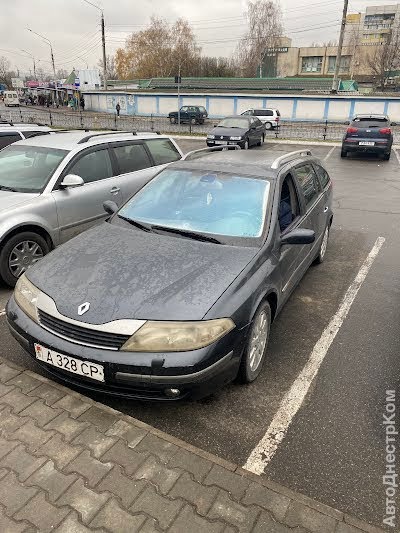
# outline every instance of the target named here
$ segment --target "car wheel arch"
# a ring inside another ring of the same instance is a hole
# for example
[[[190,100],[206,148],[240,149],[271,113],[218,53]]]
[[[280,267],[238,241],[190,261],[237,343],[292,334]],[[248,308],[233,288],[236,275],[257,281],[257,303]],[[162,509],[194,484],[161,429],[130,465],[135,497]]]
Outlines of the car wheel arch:
[[[16,235],[23,232],[31,232],[36,233],[46,240],[49,246],[50,250],[52,250],[56,247],[51,236],[47,230],[41,226],[34,224],[21,224],[21,225],[10,229],[3,235],[0,241],[0,246],[7,242],[11,238]]]

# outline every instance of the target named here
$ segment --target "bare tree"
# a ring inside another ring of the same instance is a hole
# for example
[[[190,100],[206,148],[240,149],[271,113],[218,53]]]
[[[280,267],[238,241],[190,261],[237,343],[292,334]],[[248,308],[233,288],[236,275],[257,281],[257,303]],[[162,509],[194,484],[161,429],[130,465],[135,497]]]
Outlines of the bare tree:
[[[116,67],[115,57],[107,54],[106,59],[106,72],[107,80],[114,80],[118,79],[118,75]],[[97,65],[100,69],[101,77],[103,77],[103,61],[102,59],[103,58],[99,59]]]
[[[1,84],[5,84],[7,87],[11,88],[11,78],[16,76],[14,72],[10,70],[11,66],[11,64],[9,60],[4,56],[0,56],[0,82]]]
[[[238,44],[236,51],[236,59],[240,73],[244,76],[253,77],[257,74],[261,77],[262,71],[262,64],[269,48],[273,48],[278,47],[283,34],[282,14],[279,1],[265,0],[248,0],[247,7],[247,18],[249,26],[248,31]]]
[[[391,71],[398,69],[400,66],[400,26],[398,25],[393,26],[390,32],[380,45],[377,45],[371,48],[371,53],[369,53],[366,60],[369,67],[376,77],[377,78],[378,86],[383,90],[387,83]]]

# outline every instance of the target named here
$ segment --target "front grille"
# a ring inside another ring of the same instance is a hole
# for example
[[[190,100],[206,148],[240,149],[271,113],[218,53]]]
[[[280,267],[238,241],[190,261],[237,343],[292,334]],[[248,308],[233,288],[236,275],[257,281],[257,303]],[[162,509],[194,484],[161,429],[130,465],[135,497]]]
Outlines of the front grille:
[[[52,332],[73,342],[76,342],[80,344],[106,348],[115,350],[120,349],[123,345],[131,336],[94,330],[72,324],[54,317],[39,309],[39,321],[44,327]]]

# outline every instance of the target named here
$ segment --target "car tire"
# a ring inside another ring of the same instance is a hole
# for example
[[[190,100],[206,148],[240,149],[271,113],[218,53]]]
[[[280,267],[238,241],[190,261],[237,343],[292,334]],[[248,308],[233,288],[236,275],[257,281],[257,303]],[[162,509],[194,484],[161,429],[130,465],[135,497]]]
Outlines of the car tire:
[[[174,117],[170,117],[170,122],[171,124],[175,124],[177,123],[177,119]]]
[[[261,303],[256,312],[251,323],[246,343],[241,360],[238,375],[238,380],[242,383],[252,383],[259,375],[266,357],[268,343],[271,323],[271,310],[268,302],[266,301]]]
[[[342,149],[341,152],[340,156],[342,157],[340,158],[346,158],[347,156],[347,151],[346,151]]]
[[[388,153],[383,155],[383,159],[386,160],[390,160],[391,154],[391,152]]]
[[[26,270],[50,251],[49,245],[44,238],[36,233],[27,231],[16,234],[6,241],[0,252],[0,276],[7,285],[14,288],[19,276],[23,274]],[[10,265],[13,257],[17,256],[16,252],[23,253],[24,248],[27,254],[21,258],[21,263],[22,271],[17,270],[17,263],[14,270]],[[26,265],[22,265],[25,261]],[[34,245],[37,245],[36,249]]]
[[[322,241],[319,249],[318,254],[314,262],[317,264],[322,264],[325,258],[327,247],[329,239],[330,226],[329,223],[328,223],[324,231],[324,233]]]
[[[247,138],[244,142],[243,144],[242,142],[241,148],[244,150],[248,150],[250,146],[248,139]]]
[[[197,122],[196,118],[192,117],[190,120],[190,124],[193,125],[195,125]]]
[[[265,128],[268,130],[271,130],[273,127],[271,123],[270,122],[266,122],[265,124]]]
[[[263,134],[262,137],[261,137],[259,142],[257,144],[258,146],[262,146],[264,142],[265,138],[265,137]]]

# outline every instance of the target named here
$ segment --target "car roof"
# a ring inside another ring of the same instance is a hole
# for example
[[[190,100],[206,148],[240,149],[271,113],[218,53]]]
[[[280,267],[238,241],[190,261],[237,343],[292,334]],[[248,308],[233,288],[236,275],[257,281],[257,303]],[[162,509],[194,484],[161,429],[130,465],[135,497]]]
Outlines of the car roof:
[[[44,125],[32,124],[8,124],[0,123],[0,130],[1,132],[30,131],[52,131],[50,127]]]
[[[246,116],[238,115],[228,115],[230,116],[226,116],[221,119],[222,120],[230,118],[240,119],[244,119],[248,120],[250,119]]]
[[[70,151],[78,147],[84,148],[89,146],[93,146],[110,142],[145,139],[152,138],[170,138],[167,136],[144,132],[126,132],[104,131],[106,132],[77,130],[69,132],[61,132],[54,135],[37,136],[24,140],[19,141],[13,144],[22,145],[33,146],[67,150]],[[85,142],[84,138],[88,138]]]
[[[283,164],[276,169],[272,168],[273,163],[277,161],[278,154],[266,151],[231,150],[227,151],[223,151],[205,152],[201,156],[194,159],[182,160],[171,163],[168,168],[186,168],[188,169],[232,173],[236,175],[251,176],[264,179],[272,180],[276,179],[279,171],[283,166]],[[281,154],[288,157],[293,156],[286,163],[296,164],[302,161],[314,161],[320,163],[319,159],[309,155],[303,156],[298,153]]]
[[[387,115],[379,114],[358,114],[354,116],[352,120],[361,119],[376,119],[383,120],[381,119],[390,120],[388,116]]]

